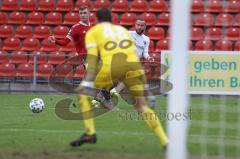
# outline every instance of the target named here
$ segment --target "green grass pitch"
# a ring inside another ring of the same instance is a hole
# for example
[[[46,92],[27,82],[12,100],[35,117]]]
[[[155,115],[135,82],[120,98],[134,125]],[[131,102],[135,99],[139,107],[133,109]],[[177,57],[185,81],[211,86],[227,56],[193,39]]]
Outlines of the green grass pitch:
[[[67,121],[59,118],[55,115],[54,107],[57,101],[66,97],[58,95],[31,95],[27,94],[23,95],[14,95],[0,94],[0,158],[90,158],[112,158],[116,159],[121,158],[165,158],[165,153],[162,149],[158,139],[142,120],[126,118],[126,113],[132,112],[133,108],[122,101],[117,106],[121,109],[117,112],[109,112],[95,119],[98,141],[96,145],[87,145],[77,148],[72,148],[68,145],[70,141],[77,138],[82,134],[84,129],[82,121],[71,120]],[[208,115],[209,122],[219,122],[221,118],[219,107],[222,103],[220,96],[210,96],[205,99],[201,96],[195,96],[190,98],[191,119],[188,138],[189,140],[188,147],[190,156],[197,158],[201,156],[202,148],[200,143],[201,139],[200,135],[202,127],[198,124],[194,125],[195,121],[201,121],[204,117],[204,109],[203,105],[206,100],[209,108]],[[238,107],[240,103],[238,98],[229,96],[226,99],[224,106],[232,110],[225,114],[225,124],[236,125],[238,124],[240,113]],[[208,128],[205,134],[206,138],[210,140],[216,139],[216,144],[211,143],[207,145],[207,154],[212,157],[222,154],[219,150],[219,145],[216,137],[221,129],[217,128]],[[34,114],[29,110],[28,105],[29,101],[35,97],[39,97],[44,100],[46,107],[44,111],[38,114]],[[224,155],[228,158],[236,157],[240,155],[237,145],[226,144],[224,147]],[[223,133],[225,141],[239,140],[239,131],[226,128]],[[167,99],[165,96],[160,96],[157,101],[158,105],[156,111],[165,114]],[[162,123],[166,131],[166,119]],[[76,99],[73,95],[68,97]],[[72,107],[73,111],[79,109]],[[195,143],[189,141],[195,141]]]

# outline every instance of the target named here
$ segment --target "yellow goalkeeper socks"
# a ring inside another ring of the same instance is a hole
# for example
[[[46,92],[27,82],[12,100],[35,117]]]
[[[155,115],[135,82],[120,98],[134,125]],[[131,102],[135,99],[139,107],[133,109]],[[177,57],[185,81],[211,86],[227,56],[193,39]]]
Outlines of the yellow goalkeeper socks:
[[[168,144],[168,139],[163,129],[158,117],[157,116],[149,107],[145,106],[144,109],[143,113],[140,115],[142,115],[144,120],[147,124],[154,132],[159,138],[161,142],[162,146],[164,146]]]
[[[85,128],[85,132],[87,135],[91,135],[95,134],[95,130],[94,119],[92,116],[92,118],[84,120],[83,121]],[[91,106],[89,101],[89,97],[87,96],[85,96],[81,95],[80,98],[80,102],[79,100],[81,107],[81,112],[86,112],[90,110],[91,110]],[[83,117],[84,119],[84,116]]]

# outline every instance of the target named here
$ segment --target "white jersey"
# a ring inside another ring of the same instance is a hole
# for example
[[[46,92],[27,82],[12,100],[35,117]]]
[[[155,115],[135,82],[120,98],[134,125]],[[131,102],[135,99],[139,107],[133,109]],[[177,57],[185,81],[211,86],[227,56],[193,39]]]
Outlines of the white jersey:
[[[129,31],[129,32],[135,43],[137,49],[138,57],[140,58],[144,57],[146,60],[149,56],[148,51],[149,47],[149,43],[150,43],[149,37],[143,34],[141,35],[137,34],[136,31]]]

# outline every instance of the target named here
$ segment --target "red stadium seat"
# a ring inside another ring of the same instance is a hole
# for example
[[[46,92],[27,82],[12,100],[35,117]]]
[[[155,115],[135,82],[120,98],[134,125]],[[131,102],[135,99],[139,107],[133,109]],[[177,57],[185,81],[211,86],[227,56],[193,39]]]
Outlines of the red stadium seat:
[[[232,51],[233,50],[232,46],[232,42],[228,40],[224,40],[220,39],[222,40],[218,40],[215,45],[215,51]]]
[[[168,13],[161,13],[158,17],[158,18],[157,22],[158,20],[157,25],[160,26],[169,26],[170,20],[170,14]]]
[[[17,77],[21,77],[32,78],[33,76],[33,65],[28,63],[23,63],[18,66],[16,75]]]
[[[165,12],[166,10],[166,5],[165,0],[152,0],[151,2],[150,0],[148,12],[152,12],[156,13]]]
[[[62,24],[62,14],[58,12],[52,12],[48,13],[45,17],[45,24],[52,25],[57,25]]]
[[[15,11],[17,12],[12,12],[9,14],[8,21],[9,24],[24,24],[25,22],[25,16],[23,12],[19,12]]]
[[[223,13],[218,15],[217,15],[215,23],[215,26],[225,27],[229,27],[232,26],[233,22],[233,18],[231,14]]]
[[[6,51],[15,51],[20,49],[21,43],[19,39],[17,38],[8,38],[6,39],[5,40],[3,46],[3,48],[2,49]]]
[[[71,0],[58,0],[56,5],[56,9],[54,10],[59,11],[67,11],[68,12],[73,10],[73,1]]]
[[[148,7],[147,9],[147,7],[148,5],[146,0],[133,0],[131,3],[130,11],[133,12],[147,12]]]
[[[154,43],[151,39],[150,41],[149,46],[149,53],[153,53],[155,49],[154,47]]]
[[[70,42],[70,44],[69,42],[67,46],[61,46],[59,50],[59,52],[76,52],[76,50],[75,46],[73,42]]]
[[[80,17],[78,13],[74,12],[70,12],[66,14],[65,13],[63,24],[69,25],[73,25],[79,22],[80,21]]]
[[[9,25],[1,25],[0,28],[0,38],[9,38],[13,36],[14,29],[13,26]]]
[[[28,57],[26,53],[21,51],[15,51],[11,54],[10,59],[10,61],[8,62],[15,64],[19,64],[26,63],[28,59]]]
[[[44,16],[42,12],[32,12],[27,15],[27,19],[26,23],[29,24],[38,24],[39,25],[44,23]]]
[[[240,40],[239,40],[235,43],[234,50],[235,51],[240,51]]]
[[[4,63],[8,63],[9,61],[8,53],[6,51],[0,50],[0,64]]]
[[[201,13],[197,16],[195,24],[193,25],[198,26],[209,26],[207,27],[212,26],[213,26],[214,20],[213,15],[208,13]]]
[[[53,70],[53,66],[50,64],[40,64],[39,66],[38,64],[37,71],[37,77],[40,78],[49,78],[49,77],[51,74]]]
[[[50,54],[48,58],[48,62],[49,64],[53,64],[56,65],[61,64],[65,62],[65,55],[66,54],[57,52],[54,52],[50,53]]]
[[[222,12],[223,8],[222,10],[222,1],[220,0],[208,0],[206,6],[205,12],[215,13],[219,13]]]
[[[16,28],[15,37],[20,38],[27,38],[32,37],[32,27],[31,27],[27,25],[21,25]]]
[[[208,40],[200,40],[196,42],[195,46],[195,50],[213,50],[213,45],[212,41]]]
[[[191,36],[191,40],[195,41],[200,40],[204,39],[203,38],[204,32],[203,34],[203,29],[201,28],[192,28]]]
[[[192,3],[191,11],[194,13],[202,13],[204,10],[204,5],[202,0],[193,0]]]
[[[40,0],[39,3],[38,10],[41,11],[53,11],[55,8],[55,1],[53,0]]]
[[[97,23],[97,21],[96,17],[94,13],[90,13],[90,15],[89,20],[91,25],[93,25]]]
[[[118,26],[119,23],[119,21],[118,18],[119,20],[118,15],[117,13],[112,13],[112,20],[113,24],[117,24]]]
[[[164,39],[164,29],[159,27],[152,27],[148,29],[148,33],[147,33],[150,39],[153,40],[159,40]]]
[[[156,49],[155,52],[159,52],[158,53],[162,51],[163,50],[169,50],[170,46],[169,40],[165,39],[161,39],[163,40],[159,40],[156,45]]]
[[[73,71],[73,66],[68,64],[62,64],[57,66],[57,72],[55,69],[54,72],[55,70],[54,75],[55,77],[66,78],[71,78],[73,77],[73,73],[74,69]]]
[[[32,52],[29,57],[29,63],[33,64],[34,62],[34,56],[36,56],[36,60],[37,64],[46,64],[47,62],[47,57],[46,53],[41,52],[37,51],[39,52]]]
[[[120,20],[120,25],[123,25],[130,26],[135,24],[137,18],[136,14],[132,13],[125,13],[121,15]]]
[[[7,22],[7,14],[4,12],[0,12],[0,24],[6,24]]]
[[[170,36],[171,32],[170,28],[168,29],[166,35],[167,33],[166,38],[168,40],[170,40],[171,36],[171,34]]]
[[[113,0],[112,7],[112,12],[127,12],[128,10],[128,1],[126,0],[115,0],[114,2]]]
[[[233,26],[240,27],[240,13],[235,16],[235,20]]]
[[[75,72],[73,76],[73,78],[81,78],[85,77],[85,74],[86,72],[83,65],[80,65],[76,67]]]
[[[18,0],[3,0],[1,4],[1,10],[8,11],[13,11],[18,10]]]
[[[230,1],[226,1],[226,3],[224,11],[230,13],[239,13],[240,11],[240,1],[238,0],[228,0]]]
[[[95,2],[94,0],[93,7],[93,11],[96,11],[100,8],[104,7],[105,8],[109,8],[110,6],[110,1],[108,0],[96,0]]]
[[[208,40],[219,40],[223,38],[222,34],[222,30],[219,28],[208,28],[206,31],[205,35],[205,39]]]
[[[44,39],[49,37],[51,33],[50,27],[46,26],[36,26],[34,29],[34,33],[33,37],[36,38],[40,39]]]
[[[41,47],[39,51],[44,52],[54,52],[58,51],[58,46],[49,42],[48,39],[44,39],[42,42]]]
[[[67,33],[68,35],[69,29],[67,26],[57,26],[55,27],[54,27],[53,31],[53,35],[57,38],[62,38],[66,37]]]
[[[24,11],[34,11],[36,8],[37,1],[35,0],[21,0],[21,5],[19,9],[19,10]]]
[[[151,13],[142,13],[140,16],[140,18],[142,18],[146,20],[146,25],[150,26],[154,26],[156,23],[156,18],[155,14]]]
[[[77,11],[79,11],[80,6],[86,5],[84,6],[87,6],[91,11],[92,5],[90,0],[77,0],[77,2],[76,2],[74,10]]]
[[[40,47],[40,44],[38,39],[32,38],[26,38],[22,43],[22,45],[21,50],[24,51],[30,51],[28,52],[38,51]]]
[[[15,65],[14,64],[4,63],[2,64],[0,64],[0,77],[15,77],[16,73]]]
[[[228,28],[226,31],[225,35],[225,39],[228,40],[234,40],[232,41],[239,40],[240,38],[240,28]]]

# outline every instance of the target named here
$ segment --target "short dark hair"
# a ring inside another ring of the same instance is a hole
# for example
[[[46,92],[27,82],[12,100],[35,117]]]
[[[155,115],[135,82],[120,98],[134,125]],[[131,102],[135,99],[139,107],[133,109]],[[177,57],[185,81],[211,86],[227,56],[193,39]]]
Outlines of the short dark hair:
[[[109,10],[106,8],[99,8],[101,9],[97,10],[96,14],[97,18],[98,21],[101,22],[112,22],[112,16],[110,10]]]
[[[135,20],[137,21],[137,20],[146,22],[147,21],[143,18],[139,17]]]
[[[80,5],[79,11],[81,11],[87,9],[89,10],[88,6],[84,5],[82,5],[81,7]]]

